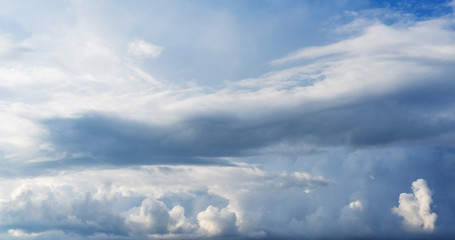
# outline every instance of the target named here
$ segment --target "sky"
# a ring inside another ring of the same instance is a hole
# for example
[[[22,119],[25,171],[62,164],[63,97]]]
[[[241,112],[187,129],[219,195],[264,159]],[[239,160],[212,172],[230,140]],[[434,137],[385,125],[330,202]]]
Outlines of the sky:
[[[455,233],[455,2],[443,0],[433,1],[352,0],[326,1],[144,1],[50,1],[0,1],[0,239],[292,239],[450,239]]]

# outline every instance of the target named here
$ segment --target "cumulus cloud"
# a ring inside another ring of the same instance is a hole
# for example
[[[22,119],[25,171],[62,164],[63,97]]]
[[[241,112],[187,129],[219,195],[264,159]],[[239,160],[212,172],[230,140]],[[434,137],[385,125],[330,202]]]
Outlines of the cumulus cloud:
[[[265,194],[269,200],[275,196],[267,192],[271,190],[285,195],[291,193],[296,189],[304,196],[304,190],[313,190],[328,184],[323,178],[299,172],[275,174],[257,169],[250,166],[239,167],[175,166],[150,166],[137,169],[87,170],[61,174],[54,176],[23,179],[14,179],[2,178],[2,183],[8,186],[0,191],[0,229],[10,229],[9,234],[20,236],[47,235],[59,230],[83,236],[93,236],[99,234],[105,234],[109,236],[156,237],[188,236],[201,237],[238,235],[242,232],[249,235],[264,231],[260,225],[261,218],[250,218],[260,213],[237,205],[242,198]],[[250,232],[250,225],[255,225],[260,228]],[[141,199],[141,201],[132,201],[128,199]]]
[[[412,189],[413,193],[401,193],[399,197],[399,203],[398,207],[392,208],[392,212],[397,215],[403,217],[403,222],[406,228],[412,231],[417,230],[421,230],[429,232],[433,231],[435,228],[435,223],[437,219],[437,214],[431,212],[432,195],[431,191],[428,187],[426,181],[423,179],[418,179],[412,183]]]
[[[41,186],[33,184],[24,184],[15,189],[7,199],[3,199],[2,203],[0,207],[3,217],[0,224],[3,228],[22,229],[19,231],[12,231],[11,233],[16,235],[22,232],[29,234],[38,234],[53,230],[63,230],[83,235],[91,235],[95,233],[104,233],[124,235],[125,227],[119,214],[115,213],[110,210],[112,201],[106,200],[94,199],[92,195],[75,190],[71,185],[62,185],[54,187],[50,186]]]
[[[197,229],[197,225],[192,223],[185,217],[184,212],[185,211],[183,207],[178,205],[174,206],[172,209],[168,209],[164,203],[155,199],[150,198],[146,198],[142,203],[140,207],[136,207],[129,210],[129,214],[126,219],[127,225],[129,225],[130,232],[134,235],[141,234],[145,234],[164,235],[172,233],[177,234],[193,233]]]
[[[236,222],[236,217],[235,213],[231,212],[226,208],[221,209],[221,210],[213,206],[209,206],[205,211],[201,212],[197,215],[197,219],[201,228],[201,230],[207,232],[208,236],[225,235],[232,235],[237,232],[237,228],[235,224]]]
[[[138,57],[148,57],[155,58],[161,55],[162,51],[163,51],[164,47],[155,45],[152,44],[142,40],[133,40],[129,45],[128,49],[128,53]]]

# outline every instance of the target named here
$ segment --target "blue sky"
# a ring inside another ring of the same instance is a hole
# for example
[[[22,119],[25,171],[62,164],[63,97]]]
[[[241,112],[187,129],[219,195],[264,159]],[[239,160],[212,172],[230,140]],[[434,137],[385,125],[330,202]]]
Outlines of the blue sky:
[[[453,191],[455,163],[455,67],[454,1],[349,1],[0,1],[0,182],[0,239],[365,239],[450,239],[455,233],[455,195]]]

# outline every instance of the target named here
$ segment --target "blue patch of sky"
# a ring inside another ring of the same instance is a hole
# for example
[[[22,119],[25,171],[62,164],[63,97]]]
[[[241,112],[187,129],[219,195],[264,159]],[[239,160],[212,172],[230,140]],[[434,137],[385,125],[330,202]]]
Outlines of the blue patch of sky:
[[[386,8],[398,12],[404,13],[411,14],[420,20],[423,20],[431,18],[444,16],[451,13],[452,9],[450,6],[451,1],[447,0],[406,0],[402,1],[390,0],[371,0],[371,8]]]

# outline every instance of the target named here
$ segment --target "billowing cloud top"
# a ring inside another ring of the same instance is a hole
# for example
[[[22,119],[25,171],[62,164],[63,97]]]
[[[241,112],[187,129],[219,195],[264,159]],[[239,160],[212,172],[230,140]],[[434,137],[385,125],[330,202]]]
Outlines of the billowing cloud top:
[[[366,2],[350,1],[334,4],[330,2],[172,2],[80,2],[50,1],[44,7],[41,3],[7,4],[0,12],[0,147],[2,154],[0,182],[0,239],[189,239],[414,238],[451,238],[455,219],[454,196],[451,190],[455,167],[455,104],[455,36],[453,2]],[[411,183],[413,193],[406,193]]]
[[[423,179],[419,179],[412,183],[413,194],[409,194],[405,193],[400,194],[399,206],[392,209],[393,212],[403,217],[405,225],[411,230],[415,230],[434,231],[434,227],[437,216],[435,213],[431,213],[430,208],[430,204],[432,203],[431,192],[428,188],[426,181]]]

